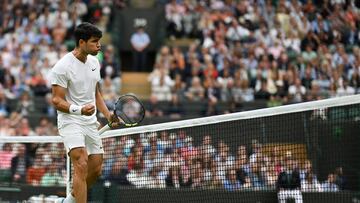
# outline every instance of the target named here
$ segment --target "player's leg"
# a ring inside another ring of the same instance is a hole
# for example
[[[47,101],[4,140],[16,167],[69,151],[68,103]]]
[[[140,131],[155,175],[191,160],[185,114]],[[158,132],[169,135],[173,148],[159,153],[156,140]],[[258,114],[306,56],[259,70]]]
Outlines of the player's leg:
[[[88,187],[89,188],[95,183],[97,179],[101,174],[102,170],[103,158],[104,151],[103,148],[102,141],[98,133],[96,125],[90,125],[83,129],[86,133],[85,140],[86,145],[86,149],[88,153],[88,175],[87,179]]]
[[[76,200],[76,203],[83,203],[87,202],[87,186],[88,166],[88,155],[85,148],[81,147],[82,148],[76,148],[72,149],[69,153],[74,169],[73,180],[73,189],[72,193]]]
[[[98,177],[100,177],[102,170],[103,158],[103,154],[92,154],[88,156],[88,169],[87,184],[88,189],[95,183]]]
[[[86,202],[87,189],[86,182],[87,174],[88,166],[87,168],[88,155],[85,148],[85,137],[83,132],[81,126],[74,124],[68,124],[63,126],[59,129],[59,133],[63,140],[64,144],[72,163],[72,165],[74,168],[74,173],[72,178],[73,182],[73,190],[69,195],[68,193],[66,198],[60,198],[55,202],[64,203],[75,203],[75,198],[77,202]],[[78,194],[76,193],[80,193],[80,197]]]

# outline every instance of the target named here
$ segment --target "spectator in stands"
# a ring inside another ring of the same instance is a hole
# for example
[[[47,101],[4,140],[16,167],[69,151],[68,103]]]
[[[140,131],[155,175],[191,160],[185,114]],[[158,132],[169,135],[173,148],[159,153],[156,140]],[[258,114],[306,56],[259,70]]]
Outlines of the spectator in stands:
[[[180,169],[180,166],[176,165],[172,167],[171,167],[165,180],[166,182],[166,186],[172,188],[186,188],[191,186],[192,184],[192,180],[188,177],[183,176]]]
[[[249,164],[249,171],[248,176],[250,181],[251,187],[257,190],[263,189],[264,188],[266,184],[265,180],[266,180],[265,174],[261,170],[261,162],[254,162]]]
[[[331,173],[328,176],[327,180],[322,184],[322,188],[324,192],[337,192],[339,191],[339,187],[335,182],[335,175]]]
[[[171,90],[174,84],[174,82],[170,77],[170,76],[165,74],[165,70],[161,69],[159,72],[159,75],[152,78],[151,79],[151,85],[152,95],[157,98],[158,101],[170,101],[171,99],[171,94],[172,96]]]
[[[223,181],[220,176],[218,172],[218,170],[217,163],[215,161],[211,161],[210,164],[210,170],[209,177],[210,177],[207,183],[206,184],[207,188],[212,189],[216,189],[223,188]]]
[[[217,106],[218,100],[214,97],[211,98],[213,99],[209,99],[203,113],[204,116],[211,116],[218,115],[219,113],[218,107]]]
[[[251,142],[251,150],[249,158],[249,163],[261,162],[262,161],[261,158],[262,158],[261,149],[262,146],[257,139],[253,139]]]
[[[330,85],[328,95],[329,93],[329,98],[333,98],[337,96],[337,86],[333,81]]]
[[[62,173],[61,174],[61,169],[58,167],[62,164],[61,163],[55,162],[47,166],[45,174],[42,176],[40,184],[42,186],[65,186],[66,184],[66,180]]]
[[[267,156],[266,155],[263,159],[263,164],[262,162],[260,170],[263,175],[265,181],[265,186],[268,188],[275,189],[276,187],[276,183],[278,175],[278,174],[275,169],[275,162],[273,161],[273,157]]]
[[[33,185],[36,186],[40,185],[42,178],[46,171],[46,168],[45,168],[42,156],[36,156],[32,165],[27,169],[26,176],[26,180],[27,184]]]
[[[185,59],[184,55],[180,49],[179,47],[172,47],[172,60],[173,60],[170,66],[170,73],[169,73],[172,79],[176,78],[175,77],[175,75],[179,74],[179,75],[183,76],[185,72]]]
[[[17,136],[29,136],[34,135],[34,133],[29,123],[29,120],[27,118],[23,117],[22,117],[16,125],[15,132]]]
[[[157,166],[153,168],[152,168],[150,172],[149,171],[149,175],[147,184],[147,188],[165,188],[166,186],[165,177],[166,179],[166,177],[161,167]]]
[[[56,110],[52,104],[51,98],[52,100],[52,98],[50,93],[48,93],[45,97],[45,101],[46,105],[44,105],[43,110],[43,111],[47,117],[54,118],[56,115]]]
[[[242,183],[245,183],[246,181],[245,179],[247,178],[250,171],[246,149],[245,145],[241,145],[239,146],[238,146],[235,163],[235,167],[237,179]]]
[[[191,86],[190,86],[185,94],[187,98],[191,101],[200,101],[204,99],[205,95],[205,91],[203,87],[201,85],[201,81],[199,77],[193,77],[192,79]]]
[[[2,145],[2,150],[0,150],[0,180],[3,182],[11,182],[11,161],[14,155],[12,148],[12,144],[8,143],[4,143],[6,144]]]
[[[10,119],[5,117],[1,115],[0,116],[0,136],[14,136],[15,134],[15,130],[11,125]],[[0,144],[1,147],[4,144]]]
[[[86,4],[80,0],[75,0],[69,5],[68,9],[71,13],[72,11],[77,13],[77,16],[82,17],[86,14],[87,14],[88,10],[88,8]]]
[[[338,184],[339,190],[343,190],[345,189],[345,185],[346,183],[345,178],[343,172],[343,168],[341,167],[337,167],[335,170],[335,174],[334,172],[335,178],[335,182],[337,186]]]
[[[230,156],[229,147],[229,146],[222,141],[220,141],[218,145],[218,149],[217,150],[218,154],[216,155],[214,160],[215,160],[217,167],[217,173],[222,181],[224,181],[226,177],[226,174],[227,170],[233,167],[234,167],[234,163],[235,159],[231,154]]]
[[[25,145],[23,144],[19,144],[15,150],[16,151],[16,155],[12,158],[11,163],[11,172],[12,182],[15,183],[25,183],[26,181],[26,174],[27,170],[31,165],[32,162],[30,157],[29,156],[26,152]]]
[[[349,86],[349,83],[347,79],[344,79],[343,81],[343,85],[338,88],[337,87],[336,94],[337,97],[344,96],[352,95],[356,93],[356,90],[351,86]]]
[[[287,154],[285,158],[285,163],[284,170],[279,174],[277,182],[277,186],[278,194],[277,194],[279,202],[284,203],[285,203],[287,199],[293,199],[298,203],[302,203],[303,201],[302,195],[300,190],[301,188],[301,182],[299,173],[296,168],[295,162],[291,154]]]
[[[216,150],[212,143],[212,140],[210,135],[205,135],[203,138],[202,143],[199,147],[199,154],[200,152],[203,156],[207,154],[211,157],[214,157],[216,153]]]
[[[234,82],[232,77],[230,73],[230,69],[228,68],[224,68],[222,72],[220,72],[219,76],[217,79],[217,83],[219,87],[221,96],[221,101],[225,101],[223,102],[230,101],[232,98],[232,92],[231,92],[233,85]]]
[[[127,165],[127,158],[124,156],[118,155],[120,156],[116,157],[114,163],[112,164],[111,171],[109,176],[109,180],[118,184],[123,185],[130,185],[130,184],[126,176],[129,173]]]
[[[260,89],[256,92],[255,93],[254,95],[255,99],[260,100],[268,100],[270,97],[271,96],[267,89],[267,82],[266,80],[262,80],[260,84],[261,85]]]
[[[43,75],[40,71],[36,71],[32,77],[31,76],[30,83],[30,87],[35,97],[36,96],[42,96],[42,97],[46,95],[50,90],[48,87],[47,82]]]
[[[136,25],[136,32],[132,34],[131,39],[130,39],[133,50],[133,70],[136,71],[143,71],[146,69],[147,59],[147,51],[146,53],[147,48],[150,44],[150,38],[148,34],[145,31],[144,25]]]
[[[52,33],[51,33],[53,41],[56,46],[60,46],[64,41],[65,38],[67,34],[67,30],[64,24],[65,24],[61,19],[57,19],[55,25],[56,26],[52,29]],[[64,20],[65,22],[67,21],[65,20]]]
[[[146,117],[156,117],[163,116],[164,114],[163,109],[160,105],[156,96],[155,95],[151,95],[149,101],[149,105],[146,109]]]
[[[173,96],[176,96],[178,101],[181,102],[183,102],[185,99],[185,89],[186,85],[185,84],[182,80],[182,76],[180,74],[176,74],[175,77],[174,81],[174,85],[172,87],[172,92]]]
[[[126,175],[127,179],[130,183],[132,185],[136,187],[137,188],[142,188],[147,187],[148,183],[148,179],[147,175],[144,171],[144,170],[143,166],[139,163],[136,163],[130,172]]]
[[[101,4],[99,0],[93,0],[88,3],[88,11],[86,15],[84,17],[84,21],[89,22],[95,23],[99,22],[103,15],[102,9],[103,9]]]
[[[302,57],[305,62],[309,62],[316,58],[317,56],[316,52],[313,49],[311,44],[307,44],[304,51],[302,53]]]
[[[204,187],[209,186],[213,177],[212,176],[211,167],[213,160],[213,158],[210,153],[209,153],[205,151],[201,152],[201,146],[198,147],[199,151],[199,155],[198,155],[197,159],[201,161],[202,166],[203,180],[203,185]]]
[[[35,111],[35,107],[33,101],[30,97],[29,92],[25,92],[27,91],[23,92],[18,103],[16,108],[16,112],[20,113],[23,116],[28,116],[34,112]]]
[[[154,68],[155,68],[153,72],[158,70],[159,69],[163,68],[168,75],[170,71],[170,67],[173,60],[173,57],[170,52],[170,48],[167,46],[162,46],[157,54],[155,59],[155,63]]]
[[[241,189],[242,186],[240,181],[238,180],[236,176],[236,172],[235,170],[231,168],[232,169],[228,169],[226,175],[226,179],[224,181],[224,189],[228,191],[233,191]]]
[[[217,103],[220,98],[220,89],[218,88],[218,84],[217,84],[215,79],[210,77],[206,77],[205,82],[204,80],[204,85],[206,90],[205,94],[208,99],[209,100],[215,103]]]
[[[193,138],[191,136],[187,136],[185,139],[184,146],[180,149],[181,155],[185,160],[190,160],[190,161],[194,159],[199,155],[199,151],[198,148],[193,145]]]
[[[41,117],[39,121],[39,123],[37,127],[36,128],[36,129],[41,128],[41,131],[43,132],[42,136],[43,135],[51,136],[56,135],[57,129],[52,122],[48,117]]]
[[[5,96],[5,93],[1,85],[0,86],[0,115],[5,116],[7,116],[9,113],[9,109],[10,111],[8,104],[7,105],[7,100]]]
[[[349,85],[350,86],[354,88],[356,93],[359,93],[360,83],[360,77],[359,70],[356,68],[354,68],[352,72],[349,71],[350,76]]]
[[[166,4],[165,9],[165,15],[167,22],[167,30],[170,38],[174,39],[175,37],[179,37],[181,36],[183,32],[182,19],[185,11],[185,7],[181,4],[179,3],[175,0],[171,0],[170,2]]]
[[[254,94],[253,89],[249,88],[249,85],[247,80],[236,80],[234,86],[231,90],[231,93],[236,103],[248,102],[252,102],[254,99]]]
[[[108,76],[107,76],[102,80],[100,89],[101,89],[102,96],[105,102],[105,103],[109,109],[112,109],[115,102],[117,98],[115,86],[114,86],[110,77]]]
[[[204,186],[205,181],[204,180],[204,170],[203,170],[201,161],[198,159],[199,160],[194,160],[193,168],[191,169],[192,177],[192,183],[191,188],[203,188]]]
[[[302,102],[306,93],[306,88],[301,84],[301,80],[298,78],[296,80],[295,78],[295,83],[289,87],[289,95],[292,102]]]
[[[169,152],[171,149],[171,141],[169,139],[168,132],[164,131],[162,131],[161,133],[160,131],[160,136],[158,140],[157,141],[157,147],[159,152],[163,154],[165,154],[165,152]]]
[[[184,110],[181,102],[180,102],[177,94],[173,94],[172,97],[170,104],[168,108],[169,108],[167,113],[170,118],[175,119],[180,119],[182,116],[184,112]]]
[[[310,160],[305,160],[304,164],[302,168],[302,169],[299,170],[300,176],[301,181],[304,181],[306,178],[307,174],[312,174],[310,175],[314,178],[315,182],[318,182],[317,177],[314,173],[312,168],[312,164]]]
[[[301,181],[301,191],[306,192],[322,192],[322,188],[321,186],[317,180],[313,175],[311,172],[307,172],[309,173],[306,173],[305,179]]]
[[[138,170],[144,170],[144,147],[141,141],[141,138],[136,138],[135,143],[131,148],[131,152],[130,153],[128,156],[128,170],[132,170],[135,166],[136,165],[138,165]]]
[[[106,78],[107,76],[111,78],[111,82],[112,82],[115,89],[115,94],[120,95],[121,89],[121,77],[120,66],[115,55],[114,47],[111,45],[107,45],[104,52],[104,59],[102,63],[100,73],[102,78]]]
[[[163,156],[163,155],[159,149],[158,151],[157,139],[156,134],[151,134],[150,137],[150,150],[145,153],[144,158],[144,170],[146,173],[150,173],[151,170],[155,167],[162,164]],[[157,172],[159,172],[158,170]]]

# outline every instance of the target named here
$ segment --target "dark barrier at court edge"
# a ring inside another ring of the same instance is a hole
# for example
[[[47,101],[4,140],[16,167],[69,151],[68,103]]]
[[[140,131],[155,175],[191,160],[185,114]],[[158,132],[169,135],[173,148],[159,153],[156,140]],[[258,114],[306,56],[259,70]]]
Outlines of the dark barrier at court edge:
[[[250,202],[277,202],[277,196],[276,191],[243,191],[229,192],[222,190],[200,190],[182,189],[178,190],[170,189],[139,189],[119,187],[117,186],[105,187],[101,184],[99,184],[94,187],[90,193],[90,197],[89,202],[119,203],[147,203],[170,202],[174,203],[187,202],[200,202],[213,203]],[[56,195],[63,196],[65,193],[65,188],[61,187],[44,187],[22,186],[20,187],[0,187],[0,201],[18,201],[27,200],[32,196],[42,194],[46,196],[51,195]],[[304,202],[333,203],[360,202],[358,195],[354,192],[343,191],[330,193],[326,192],[318,193],[303,193]]]

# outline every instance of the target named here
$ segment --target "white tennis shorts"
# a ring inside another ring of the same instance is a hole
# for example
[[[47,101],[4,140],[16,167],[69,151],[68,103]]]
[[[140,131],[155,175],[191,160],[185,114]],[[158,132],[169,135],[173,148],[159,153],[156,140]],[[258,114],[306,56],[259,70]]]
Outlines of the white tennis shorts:
[[[71,124],[65,124],[60,128],[59,129],[59,133],[62,138],[65,147],[68,154],[73,148],[85,147],[87,151],[88,155],[93,154],[103,154],[104,152],[103,148],[102,141],[99,135],[96,124],[92,125],[82,125],[74,123],[69,123]]]

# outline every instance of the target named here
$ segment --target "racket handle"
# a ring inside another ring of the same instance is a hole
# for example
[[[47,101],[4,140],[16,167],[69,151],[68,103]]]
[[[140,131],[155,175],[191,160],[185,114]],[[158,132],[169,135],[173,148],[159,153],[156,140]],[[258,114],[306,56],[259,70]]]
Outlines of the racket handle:
[[[99,135],[103,134],[104,132],[111,129],[109,125],[106,125],[99,130]]]

